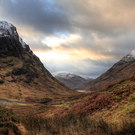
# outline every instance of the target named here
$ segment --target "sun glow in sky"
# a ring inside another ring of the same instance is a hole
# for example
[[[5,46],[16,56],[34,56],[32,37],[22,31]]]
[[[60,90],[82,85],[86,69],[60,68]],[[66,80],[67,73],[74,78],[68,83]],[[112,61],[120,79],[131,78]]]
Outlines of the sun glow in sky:
[[[72,59],[78,59],[82,60],[85,59],[89,59],[87,58],[94,60],[107,59],[111,57],[111,56],[106,57],[106,56],[99,52],[101,51],[97,50],[97,52],[95,52],[91,49],[89,48],[85,49],[81,46],[83,45],[85,41],[83,41],[83,37],[80,37],[82,36],[75,34],[77,35],[70,34],[72,35],[64,36],[66,35],[55,36],[47,37],[42,40],[42,43],[52,48],[53,49],[49,52],[36,52],[35,50],[35,54],[39,56],[39,57],[43,59],[44,58],[50,60],[48,59],[63,60],[70,59],[72,62]],[[110,44],[109,46],[109,42],[107,38],[99,39],[97,35],[93,33],[94,45],[98,47],[102,46],[103,49],[104,47],[104,51],[110,52],[114,49],[113,48]],[[79,45],[80,43],[80,46],[78,46]],[[74,45],[74,49],[73,47]],[[78,47],[77,49],[77,45]]]
[[[42,42],[47,45],[51,47],[57,47],[55,46],[65,45],[71,43],[69,44],[73,44],[77,42],[79,42],[77,41],[81,39],[82,38],[78,35],[72,34],[68,36],[62,35],[58,36],[60,37],[56,36],[46,37]]]
[[[52,51],[50,52],[45,53],[41,52],[34,52],[37,56],[43,60],[48,60],[52,59],[59,60],[64,60],[69,59],[68,55],[60,54],[56,53]]]

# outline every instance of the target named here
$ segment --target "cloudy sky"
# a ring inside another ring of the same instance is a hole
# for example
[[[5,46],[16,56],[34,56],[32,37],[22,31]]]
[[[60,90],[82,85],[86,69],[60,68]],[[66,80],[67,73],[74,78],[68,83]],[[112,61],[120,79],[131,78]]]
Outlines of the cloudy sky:
[[[92,77],[97,77],[103,73],[108,69],[116,62],[118,61],[125,55],[135,48],[135,0],[0,0],[0,20],[9,22],[16,26],[19,34],[23,39],[30,47],[33,51],[41,60],[44,64],[47,69],[51,72],[62,71],[66,71],[73,72],[78,74],[85,75]]]

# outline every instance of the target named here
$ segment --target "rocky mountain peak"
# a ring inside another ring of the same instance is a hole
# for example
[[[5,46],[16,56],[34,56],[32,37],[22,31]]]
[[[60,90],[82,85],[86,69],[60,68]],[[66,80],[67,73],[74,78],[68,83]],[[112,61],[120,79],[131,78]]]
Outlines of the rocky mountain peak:
[[[26,43],[24,42],[23,41],[21,37],[20,38],[17,32],[16,27],[12,24],[5,21],[0,21],[0,37],[13,37],[17,40],[19,40],[22,45],[23,48],[26,48]]]
[[[11,55],[18,56],[25,51],[26,52],[31,53],[33,54],[28,45],[23,41],[21,37],[19,37],[18,33],[15,26],[12,24],[5,21],[0,21],[0,45],[1,43],[0,48],[0,52],[7,55],[7,54]]]
[[[135,50],[133,50],[131,51],[119,61],[118,62],[114,64],[112,68],[116,68],[117,66],[121,66],[127,64],[134,63],[135,61]]]
[[[77,75],[74,74],[69,72],[63,71],[58,71],[60,72],[55,72],[51,74],[55,77],[68,78],[76,77]]]
[[[18,39],[18,34],[16,30],[16,27],[12,25],[12,24],[5,21],[0,21],[0,37],[7,37],[12,36],[17,39]]]
[[[122,58],[121,61],[126,62],[130,62],[135,61],[135,50],[132,50],[132,51]]]
[[[56,72],[52,73],[53,76],[68,87],[76,90],[77,89],[78,89],[87,84],[89,82],[87,80],[83,78],[79,75],[69,72],[65,71],[58,71],[60,72]]]

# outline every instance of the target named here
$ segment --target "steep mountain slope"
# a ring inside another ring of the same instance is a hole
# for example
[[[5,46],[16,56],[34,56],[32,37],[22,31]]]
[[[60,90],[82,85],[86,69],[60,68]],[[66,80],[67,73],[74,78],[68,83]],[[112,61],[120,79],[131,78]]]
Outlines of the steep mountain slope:
[[[88,82],[90,82],[85,79],[77,75],[72,73],[66,72],[62,71],[64,72],[60,71],[62,72],[56,72],[51,74],[61,82],[67,86],[68,87],[73,89],[77,89],[82,87],[88,83]]]
[[[43,65],[37,56],[30,50],[29,46],[25,43],[23,41],[19,36],[17,32],[15,27],[11,24],[4,21],[0,22],[0,98],[4,98],[15,99],[25,101],[33,102],[42,100],[46,98],[56,98],[63,95],[68,95],[74,92],[63,84],[53,77]]]
[[[134,73],[135,73],[135,50],[132,50],[129,54],[123,57],[120,61],[115,64],[107,71],[99,77],[96,79],[92,81],[82,88],[83,89],[85,90],[98,91],[103,89],[109,85],[113,84],[124,79],[125,79]]]

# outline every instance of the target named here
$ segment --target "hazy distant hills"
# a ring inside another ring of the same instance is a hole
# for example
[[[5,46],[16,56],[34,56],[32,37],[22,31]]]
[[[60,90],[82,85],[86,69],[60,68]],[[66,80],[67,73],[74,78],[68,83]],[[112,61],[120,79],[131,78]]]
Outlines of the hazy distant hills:
[[[80,88],[87,84],[88,82],[92,80],[92,78],[85,76],[83,76],[83,77],[69,72],[62,71],[58,72],[56,72],[51,74],[61,82],[66,85],[66,86],[70,88],[75,89],[75,90]]]
[[[0,98],[4,98],[21,100],[31,102],[37,102],[45,98],[56,98],[64,95],[68,95],[74,93],[74,91],[67,87],[52,76],[48,71],[43,65],[40,60],[32,51],[29,47],[19,36],[15,27],[11,24],[1,20],[0,25]]]
[[[85,79],[90,82],[91,81],[94,79],[88,76],[82,75],[77,75]]]
[[[113,84],[124,79],[125,79],[131,75],[135,73],[135,50],[132,50],[130,53],[125,56],[119,61],[115,64],[107,71],[96,79],[88,83],[87,85],[80,89],[95,91],[101,90],[105,88],[109,85]]]

